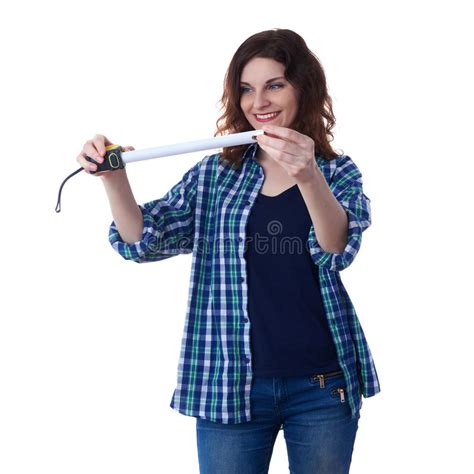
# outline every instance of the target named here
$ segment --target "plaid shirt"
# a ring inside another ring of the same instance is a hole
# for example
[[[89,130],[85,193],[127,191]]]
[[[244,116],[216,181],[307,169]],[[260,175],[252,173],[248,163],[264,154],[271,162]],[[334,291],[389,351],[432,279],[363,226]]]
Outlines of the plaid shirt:
[[[252,417],[250,394],[252,383],[252,363],[247,303],[246,262],[244,256],[246,237],[246,224],[252,207],[264,181],[263,169],[256,159],[258,145],[254,143],[249,146],[244,154],[240,171],[219,159],[219,153],[204,157],[185,173],[182,179],[161,198],[138,206],[143,214],[144,226],[141,240],[128,244],[122,240],[113,220],[109,230],[109,240],[113,248],[125,259],[139,263],[159,261],[180,254],[192,253],[191,275],[185,325],[178,367],[177,386],[173,394],[170,407],[183,414],[228,424],[250,421]],[[371,397],[380,391],[379,380],[369,347],[352,303],[338,274],[351,264],[360,249],[362,232],[371,225],[370,199],[363,193],[361,173],[350,157],[345,154],[328,161],[317,155],[315,159],[334,195],[346,211],[348,218],[348,241],[342,253],[325,252],[317,242],[313,225],[311,225],[306,245],[319,274],[321,292],[329,325],[337,351],[339,363],[345,377],[347,398],[354,418],[362,405],[362,396]]]

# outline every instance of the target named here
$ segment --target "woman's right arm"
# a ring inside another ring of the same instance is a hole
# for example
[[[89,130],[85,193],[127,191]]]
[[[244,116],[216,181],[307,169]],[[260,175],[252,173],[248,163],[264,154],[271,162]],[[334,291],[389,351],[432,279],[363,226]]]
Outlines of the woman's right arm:
[[[126,243],[134,243],[141,239],[143,232],[143,216],[134,197],[126,172],[125,168],[121,169],[94,173],[89,173],[97,169],[96,165],[86,160],[84,156],[89,156],[98,162],[102,163],[106,152],[106,146],[113,144],[103,135],[97,134],[93,139],[89,140],[85,143],[81,152],[76,160],[81,164],[87,173],[101,178],[105,188],[106,193],[108,197],[111,210],[117,229],[122,239]],[[124,147],[124,151],[130,151],[135,149],[130,147]]]
[[[174,186],[170,189],[160,198],[147,202],[142,205],[137,205],[130,186],[125,169],[97,172],[91,174],[102,178],[108,197],[114,220],[109,227],[109,241],[113,248],[124,258],[138,263],[159,261],[181,254],[191,253],[194,247],[195,233],[195,214],[199,173],[203,159],[193,165]],[[88,174],[97,169],[96,165],[86,160],[84,156],[88,156],[101,163],[105,154],[105,147],[112,144],[104,135],[97,135],[87,142],[77,160],[83,167]],[[125,151],[133,150],[133,147],[124,147]]]

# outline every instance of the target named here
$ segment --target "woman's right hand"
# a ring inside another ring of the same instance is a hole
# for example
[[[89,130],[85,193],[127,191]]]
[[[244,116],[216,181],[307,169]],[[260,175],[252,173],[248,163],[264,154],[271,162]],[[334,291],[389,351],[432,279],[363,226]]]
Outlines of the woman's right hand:
[[[98,134],[85,143],[81,152],[77,157],[76,160],[84,169],[86,173],[95,176],[103,176],[113,172],[125,171],[123,170],[110,170],[94,173],[90,173],[90,171],[97,171],[97,165],[86,160],[85,155],[93,159],[99,163],[103,162],[106,151],[105,147],[113,144],[108,138],[103,135]],[[124,151],[131,151],[135,149],[131,145],[126,147],[122,147]]]

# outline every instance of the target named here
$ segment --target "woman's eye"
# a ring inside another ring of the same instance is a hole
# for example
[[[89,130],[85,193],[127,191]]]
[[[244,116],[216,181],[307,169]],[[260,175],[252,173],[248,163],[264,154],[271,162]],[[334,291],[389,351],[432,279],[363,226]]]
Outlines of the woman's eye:
[[[280,88],[283,87],[283,84],[272,84],[267,87],[271,88],[276,87]],[[251,88],[245,87],[241,87],[241,92],[244,93]]]

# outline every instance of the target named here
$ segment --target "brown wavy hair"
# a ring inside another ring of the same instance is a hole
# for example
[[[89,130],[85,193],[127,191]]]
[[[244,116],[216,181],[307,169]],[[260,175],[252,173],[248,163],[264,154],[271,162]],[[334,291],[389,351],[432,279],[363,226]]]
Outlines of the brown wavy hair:
[[[253,130],[240,107],[240,79],[244,67],[253,57],[269,58],[281,63],[285,66],[285,77],[299,92],[298,112],[291,128],[312,138],[315,144],[315,152],[328,161],[339,156],[332,148],[329,143],[335,138],[331,131],[335,124],[335,118],[332,108],[332,100],[328,93],[325,74],[322,66],[316,55],[308,48],[303,38],[292,30],[275,28],[252,35],[241,44],[234,55],[225,74],[223,94],[220,100],[223,112],[216,122],[217,130],[213,137]],[[249,145],[242,145],[222,148],[220,155],[220,160],[226,161],[234,167],[239,168],[245,151]]]

